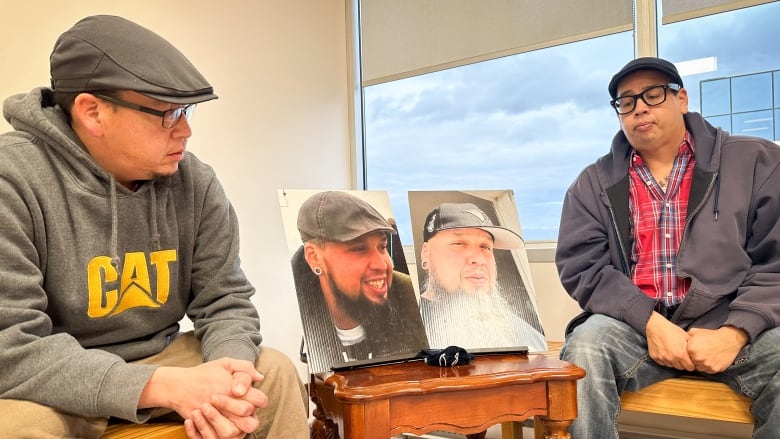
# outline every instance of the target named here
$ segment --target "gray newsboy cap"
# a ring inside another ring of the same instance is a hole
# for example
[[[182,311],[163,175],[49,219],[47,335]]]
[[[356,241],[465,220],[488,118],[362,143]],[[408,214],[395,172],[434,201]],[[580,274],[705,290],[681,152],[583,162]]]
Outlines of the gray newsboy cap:
[[[315,194],[306,200],[300,207],[296,224],[303,242],[313,239],[319,239],[336,242],[346,242],[371,232],[380,231],[395,233],[395,229],[391,225],[375,208],[365,201],[348,193],[339,191],[326,191]]]
[[[494,225],[488,216],[474,204],[468,203],[442,203],[427,215],[423,232],[423,241],[426,242],[438,232],[444,230],[471,228],[478,228],[492,235],[495,249],[507,249],[505,250],[524,248],[524,242],[521,236],[508,228]]]
[[[68,92],[84,92],[104,90],[132,90],[161,101],[179,104],[191,104],[216,99],[212,86],[183,54],[170,43],[155,33],[135,23],[121,17],[106,15],[97,15],[84,18],[59,37],[50,56],[51,85],[55,91]]]

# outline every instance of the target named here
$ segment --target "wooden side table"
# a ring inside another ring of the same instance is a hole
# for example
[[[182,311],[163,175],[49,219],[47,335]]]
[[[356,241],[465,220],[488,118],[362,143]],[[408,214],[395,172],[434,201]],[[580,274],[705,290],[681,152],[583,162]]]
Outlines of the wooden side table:
[[[577,414],[576,393],[576,381],[585,375],[584,370],[567,362],[537,354],[524,355],[480,355],[468,365],[449,367],[429,366],[420,361],[375,366],[334,373],[313,374],[309,391],[316,406],[311,438],[320,439],[338,438],[337,432],[342,439],[380,439],[403,433],[422,434],[438,430],[450,431],[478,438],[492,425],[510,421],[522,421],[533,416],[540,420],[546,438],[570,438],[567,429]]]

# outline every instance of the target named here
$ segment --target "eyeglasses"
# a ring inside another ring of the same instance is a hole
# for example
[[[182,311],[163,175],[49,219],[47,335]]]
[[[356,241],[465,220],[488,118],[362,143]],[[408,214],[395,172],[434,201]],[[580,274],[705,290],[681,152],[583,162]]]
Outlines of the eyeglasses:
[[[667,90],[671,89],[675,93],[681,88],[676,84],[668,84],[664,85],[659,85],[651,87],[638,94],[621,96],[610,101],[610,104],[620,116],[634,111],[637,103],[637,99],[641,98],[644,103],[648,106],[656,106],[665,102],[667,97]]]
[[[190,119],[197,104],[190,104],[185,106],[162,111],[122,100],[108,96],[97,94],[93,94],[100,99],[120,106],[160,117],[162,118],[162,127],[166,128],[170,128],[176,125],[180,118],[183,116],[188,120]]]

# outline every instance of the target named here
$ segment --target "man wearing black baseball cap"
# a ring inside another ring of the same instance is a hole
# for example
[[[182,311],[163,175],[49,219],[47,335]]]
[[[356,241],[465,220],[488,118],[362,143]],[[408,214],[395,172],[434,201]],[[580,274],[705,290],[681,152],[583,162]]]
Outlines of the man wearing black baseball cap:
[[[294,364],[280,352],[260,344],[259,318],[251,297],[255,291],[239,265],[238,220],[212,169],[185,150],[192,131],[189,121],[196,104],[217,98],[210,84],[179,50],[155,33],[122,17],[100,15],[83,18],[59,37],[50,56],[51,88],[41,87],[6,99],[2,112],[15,130],[0,136],[0,203],[3,219],[0,236],[0,363],[5,367],[0,379],[0,437],[101,437],[110,416],[140,423],[165,413],[182,417],[188,437],[307,438],[306,395]],[[179,333],[179,322],[187,315],[193,322],[194,332]]]
[[[642,57],[633,60],[628,63],[617,73],[612,78],[608,86],[608,90],[612,99],[617,98],[617,92],[618,86],[623,79],[635,72],[643,70],[650,70],[659,72],[665,74],[668,79],[667,83],[675,84],[679,88],[683,88],[683,81],[676,67],[672,62],[656,57]]]
[[[573,437],[618,438],[617,423],[622,389],[635,391],[660,380],[691,372],[726,383],[754,400],[751,411],[755,416],[754,438],[774,438],[780,430],[779,376],[780,347],[780,251],[780,191],[780,151],[774,143],[756,137],[734,136],[709,124],[700,114],[688,110],[688,95],[675,64],[659,58],[640,58],[627,63],[610,81],[608,89],[621,129],[613,139],[610,152],[585,169],[566,192],[555,259],[563,286],[585,311],[570,323],[560,357],[586,369],[586,377],[578,382],[578,416],[570,429]]]
[[[420,310],[431,347],[440,349],[452,345],[470,348],[489,348],[526,346],[532,351],[546,350],[546,346],[541,328],[537,329],[514,312],[498,283],[498,270],[494,249],[509,250],[522,248],[524,244],[520,235],[511,229],[494,224],[485,212],[472,203],[454,203],[446,202],[440,204],[428,213],[423,228],[423,243],[420,250],[420,263],[424,274],[421,284]]]
[[[378,360],[387,356],[407,355],[411,358],[428,346],[411,279],[408,274],[395,271],[390,249],[391,243],[390,235],[397,233],[386,218],[367,202],[355,195],[342,191],[326,191],[316,193],[305,200],[299,210],[296,224],[304,245],[291,257],[300,310],[308,347],[308,361],[311,372],[322,372],[340,364],[358,360]]]

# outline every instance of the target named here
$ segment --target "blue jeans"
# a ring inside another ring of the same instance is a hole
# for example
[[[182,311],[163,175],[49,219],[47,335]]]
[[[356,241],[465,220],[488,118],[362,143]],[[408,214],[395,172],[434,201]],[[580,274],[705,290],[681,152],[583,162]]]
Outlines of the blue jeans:
[[[661,380],[681,375],[683,371],[659,365],[649,358],[646,338],[627,324],[604,315],[595,314],[567,335],[560,357],[583,368],[587,375],[577,383],[578,416],[569,430],[574,439],[609,438],[618,438],[617,419],[620,412],[620,394],[625,390],[636,391]],[[713,375],[701,374],[707,378],[725,383],[737,392],[754,399],[751,409],[755,419],[753,437],[757,439],[780,438],[780,327],[762,333],[750,347],[749,360],[739,365],[733,364],[723,372]]]

